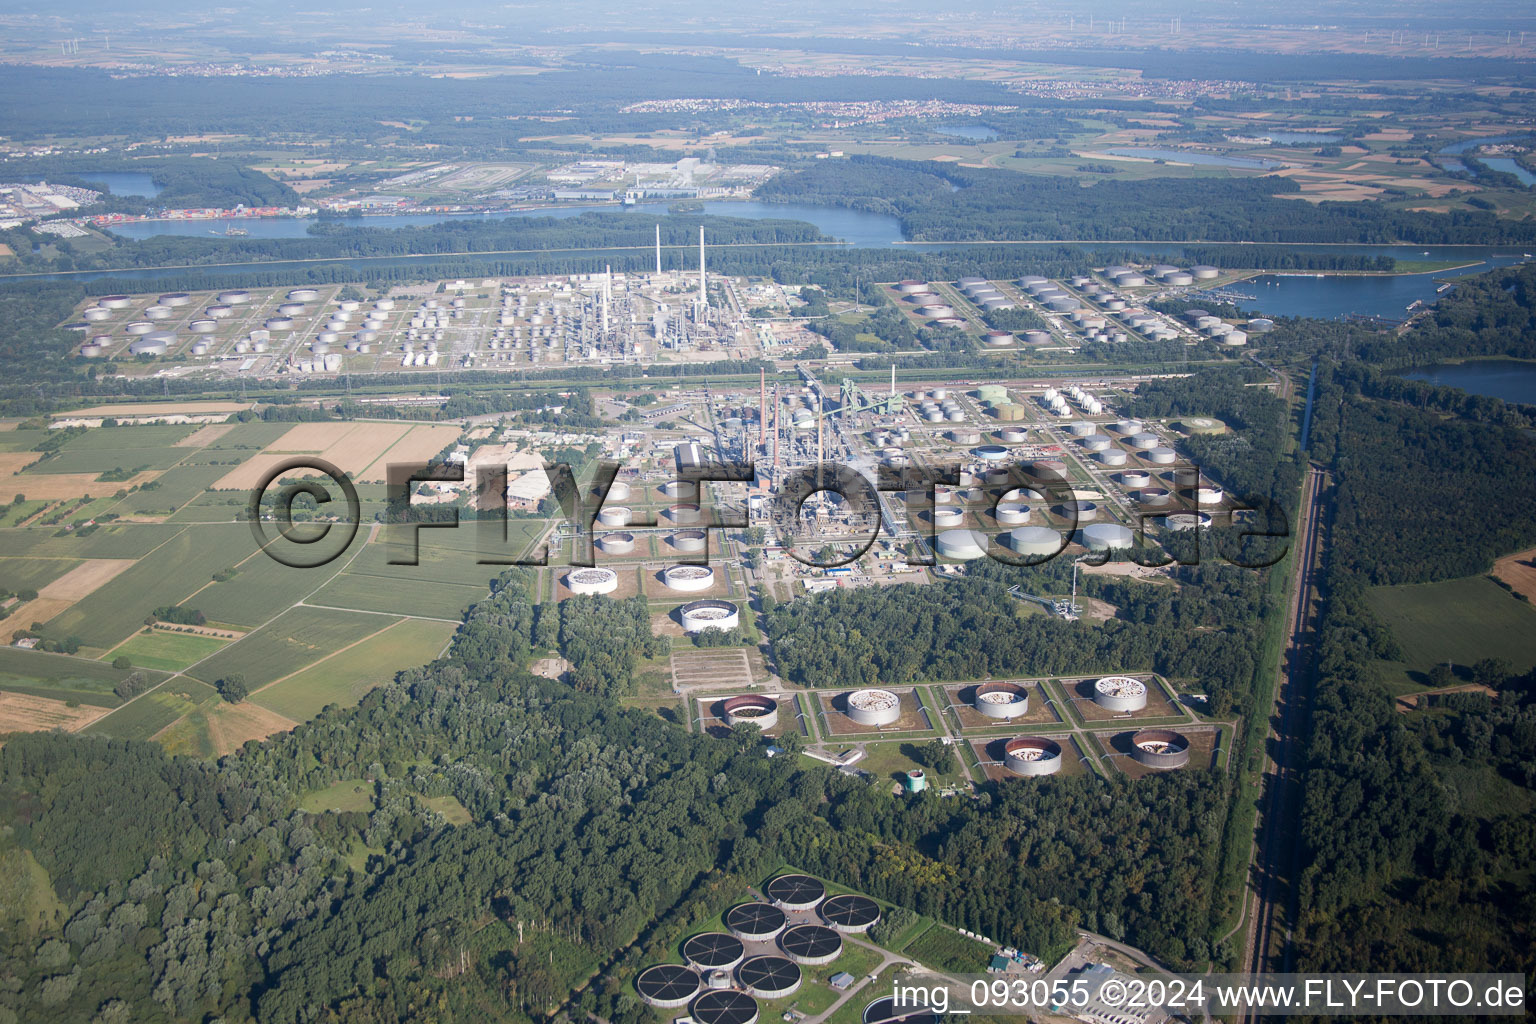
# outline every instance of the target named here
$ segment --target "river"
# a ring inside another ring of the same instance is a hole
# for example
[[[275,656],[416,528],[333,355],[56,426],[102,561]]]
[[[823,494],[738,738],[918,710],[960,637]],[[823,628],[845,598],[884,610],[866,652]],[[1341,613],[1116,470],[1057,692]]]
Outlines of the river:
[[[1469,393],[1497,398],[1510,402],[1536,405],[1536,363],[1507,360],[1479,360],[1460,363],[1428,366],[1403,374],[1406,379],[1427,382],[1440,386],[1453,387]]]
[[[1527,257],[1515,248],[1478,246],[1306,245],[1286,246],[1300,252],[1394,257],[1399,260],[1450,261],[1464,265],[1458,269],[1413,275],[1261,276],[1232,290],[1255,298],[1238,303],[1272,316],[1334,318],[1354,313],[1402,318],[1413,301],[1434,302],[1442,281],[1520,262]],[[903,241],[901,225],[895,216],[823,206],[739,201],[710,201],[704,205],[710,215],[757,219],[776,218],[809,222],[824,234],[860,248],[893,248]],[[314,219],[287,218],[237,221],[150,221],[116,226],[112,230],[127,238],[145,238],[168,234],[207,237],[234,223],[248,231],[248,238],[304,238]],[[604,216],[665,216],[674,202],[658,201],[627,207],[560,207],[474,216],[474,219],[544,217],[567,218],[591,212]],[[1188,262],[1182,243],[1084,243],[1079,243],[1089,251],[1138,253],[1149,261]],[[349,225],[384,230],[468,219],[460,215],[376,215],[344,221]],[[49,275],[86,281],[108,277],[147,281],[184,274],[180,268]],[[326,260],[360,269],[438,261],[447,256]],[[241,238],[228,238],[230,267],[193,267],[192,271],[232,277],[247,272],[251,265],[239,263]],[[899,245],[903,252],[941,251],[967,247],[971,244],[918,243]],[[255,265],[264,270],[305,268],[315,261],[278,261]],[[1008,252],[1024,253],[1034,245],[1056,249],[1060,242],[1008,244]],[[6,275],[0,282],[29,279],[24,275]],[[516,239],[508,239],[508,249],[517,249]]]

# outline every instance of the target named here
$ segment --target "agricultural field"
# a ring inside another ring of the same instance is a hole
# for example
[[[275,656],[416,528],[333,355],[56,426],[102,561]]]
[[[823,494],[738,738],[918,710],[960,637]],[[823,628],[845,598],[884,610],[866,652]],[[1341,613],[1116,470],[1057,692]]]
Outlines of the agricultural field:
[[[1479,576],[1428,584],[1370,588],[1367,601],[1376,617],[1390,628],[1403,652],[1403,661],[1384,663],[1390,684],[1399,689],[1421,688],[1431,667],[1446,662],[1465,668],[1484,658],[1506,658],[1518,672],[1536,666],[1536,611],[1486,577]]]
[[[107,664],[76,657],[25,650],[9,646],[0,647],[0,691],[8,691],[109,708],[116,708],[120,702],[113,692],[114,687],[128,675],[130,670],[117,670]],[[164,677],[160,672],[150,671],[145,674],[155,681]]]
[[[366,642],[336,654],[254,693],[250,700],[283,716],[301,721],[312,717],[328,704],[351,705],[375,687],[391,680],[401,669],[423,664],[437,656],[457,629],[451,624],[409,619],[400,621]]]
[[[110,652],[111,658],[128,657],[134,666],[173,672],[181,671],[222,649],[229,641],[216,637],[157,630],[144,630]]]
[[[270,623],[244,637],[197,666],[193,676],[209,683],[233,673],[242,673],[252,691],[297,672],[401,621],[397,617],[318,608],[296,607],[285,612]]]

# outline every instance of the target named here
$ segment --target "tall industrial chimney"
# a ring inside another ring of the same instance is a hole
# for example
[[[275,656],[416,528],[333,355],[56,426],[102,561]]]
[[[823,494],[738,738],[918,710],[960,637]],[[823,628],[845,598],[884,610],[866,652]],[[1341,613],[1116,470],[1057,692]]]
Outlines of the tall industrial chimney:
[[[760,445],[766,443],[767,415],[766,382],[765,369],[760,367]]]
[[[701,317],[707,306],[706,274],[705,257],[704,229],[701,224],[699,231],[699,284],[698,305]]]
[[[661,249],[660,226],[658,222],[655,231],[655,271],[658,278],[662,272],[662,260]]]

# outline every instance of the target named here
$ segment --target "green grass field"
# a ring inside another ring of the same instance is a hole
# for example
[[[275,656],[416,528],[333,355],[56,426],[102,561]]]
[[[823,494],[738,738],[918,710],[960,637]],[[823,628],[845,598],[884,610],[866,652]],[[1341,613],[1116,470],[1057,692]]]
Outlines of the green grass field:
[[[155,480],[152,488],[139,490],[129,495],[117,505],[115,511],[122,515],[149,514],[169,514],[201,494],[214,481],[230,470],[228,466],[182,465],[170,469]]]
[[[1435,665],[1449,661],[1465,667],[1487,657],[1507,659],[1520,672],[1536,666],[1536,609],[1510,595],[1486,577],[1471,577],[1431,584],[1370,588],[1367,596],[1372,612],[1390,629],[1404,652],[1403,661],[1387,664],[1396,673],[1425,673]],[[1423,680],[1408,677],[1394,682],[1421,685]]]
[[[373,784],[361,779],[351,779],[338,782],[326,788],[308,793],[300,801],[300,807],[308,812],[333,811],[372,811],[374,806]]]
[[[80,564],[78,560],[62,558],[41,558],[7,557],[0,559],[0,588],[16,593],[26,589],[38,590]]]
[[[925,965],[959,973],[975,974],[983,972],[996,949],[983,943],[966,937],[948,928],[936,924],[904,948],[904,953]]]
[[[347,651],[340,653],[252,695],[251,701],[298,722],[311,718],[328,704],[347,706],[355,703],[371,689],[391,680],[399,670],[423,664],[435,657],[455,631],[453,625],[422,620],[404,620],[384,633]]]
[[[128,739],[147,740],[200,706],[216,692],[212,688],[188,677],[179,677],[156,689],[140,696],[118,710],[86,727],[82,732]]]
[[[112,651],[110,661],[121,655],[130,658],[134,666],[174,672],[185,668],[223,648],[229,641],[213,637],[156,630],[150,633],[140,632]]]
[[[208,683],[234,672],[243,673],[252,690],[299,671],[307,666],[400,620],[393,617],[313,608],[292,608],[269,624],[230,645],[197,667],[194,675]]]
[[[232,524],[228,526],[202,526],[178,528],[169,541],[48,623],[50,634],[79,636],[89,646],[108,647],[128,637],[156,607],[182,603],[190,594],[210,581],[213,573],[223,569],[256,550],[248,527]]]
[[[129,673],[107,665],[69,656],[43,653],[7,646],[0,648],[0,689],[10,690],[107,707],[116,707],[119,702],[112,688]],[[147,673],[154,679],[162,678],[160,672]]]
[[[349,572],[339,576],[308,600],[315,604],[458,620],[463,617],[469,606],[485,598],[489,588],[417,580],[403,581],[394,578],[370,576]]]

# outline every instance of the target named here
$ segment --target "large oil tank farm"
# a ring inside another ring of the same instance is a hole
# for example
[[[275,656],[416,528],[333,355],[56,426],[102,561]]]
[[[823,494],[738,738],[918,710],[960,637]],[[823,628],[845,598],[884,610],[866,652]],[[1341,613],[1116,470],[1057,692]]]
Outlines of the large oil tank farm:
[[[1147,706],[1148,692],[1146,684],[1134,677],[1118,675],[1113,675],[1099,678],[1093,685],[1093,702],[1106,709],[1117,712],[1133,712],[1142,710]]]
[[[692,635],[708,630],[730,631],[739,625],[739,607],[732,602],[713,599],[704,599],[685,604],[678,610],[684,632]]]
[[[618,576],[614,570],[598,567],[575,569],[566,575],[566,585],[572,594],[610,594],[618,589]]]
[[[860,725],[876,727],[894,724],[900,719],[902,712],[900,698],[889,690],[877,688],[866,688],[849,693],[846,698],[847,716]]]
[[[1008,741],[1004,747],[1004,768],[1016,775],[1030,777],[1054,774],[1062,768],[1062,749],[1058,742],[1047,737],[1023,736]]]
[[[973,698],[973,706],[978,713],[990,719],[1009,720],[1026,715],[1029,709],[1028,690],[1020,683],[997,681],[977,685]]]
[[[763,730],[773,729],[778,723],[778,702],[770,696],[753,694],[727,698],[722,704],[722,713],[727,726],[733,727],[740,724],[749,724]]]
[[[1145,729],[1137,732],[1131,737],[1131,755],[1136,762],[1148,767],[1161,770],[1181,768],[1187,765],[1190,759],[1190,743],[1183,734],[1168,729]]]

